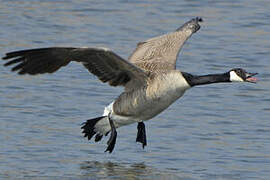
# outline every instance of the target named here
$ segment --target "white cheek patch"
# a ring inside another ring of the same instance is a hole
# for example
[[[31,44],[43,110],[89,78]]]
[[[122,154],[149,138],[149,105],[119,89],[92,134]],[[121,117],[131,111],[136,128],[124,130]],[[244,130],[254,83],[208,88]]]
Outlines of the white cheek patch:
[[[230,81],[233,82],[244,82],[244,80],[233,71],[231,71],[230,74]]]

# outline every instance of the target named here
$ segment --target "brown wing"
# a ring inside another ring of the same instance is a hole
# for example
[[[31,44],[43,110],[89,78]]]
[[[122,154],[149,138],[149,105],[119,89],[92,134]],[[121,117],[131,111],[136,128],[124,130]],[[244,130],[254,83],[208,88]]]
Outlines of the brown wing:
[[[133,52],[129,58],[129,61],[147,71],[155,71],[175,69],[177,57],[183,45],[186,41],[193,33],[197,32],[200,28],[199,22],[203,20],[197,17],[189,21],[179,28],[174,32],[153,38],[146,41],[138,43],[136,50]]]
[[[127,86],[127,84],[132,84],[132,86],[140,86],[144,84],[147,77],[144,71],[130,63],[126,61],[116,54],[110,50],[105,48],[75,48],[53,47],[49,48],[34,49],[18,51],[7,53],[3,60],[10,60],[4,65],[7,66],[15,64],[11,71],[18,71],[18,74],[31,74],[31,75],[47,73],[52,73],[56,71],[60,68],[67,65],[70,61],[74,61],[81,62],[88,70],[90,72],[95,75],[103,82],[107,82],[113,86]]]

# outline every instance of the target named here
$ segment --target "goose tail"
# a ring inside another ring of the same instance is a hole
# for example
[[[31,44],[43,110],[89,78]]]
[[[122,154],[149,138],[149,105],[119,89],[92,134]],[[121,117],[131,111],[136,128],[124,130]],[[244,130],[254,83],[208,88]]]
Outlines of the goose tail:
[[[97,123],[100,124],[107,124],[108,120],[108,117],[106,116],[102,116],[100,117],[99,117],[87,120],[86,122],[82,123],[82,125],[81,129],[84,130],[81,132],[85,135],[83,136],[88,138],[88,140],[91,140],[94,135],[96,134],[95,138],[95,142],[97,142],[101,140],[104,134],[105,135],[106,133],[107,132],[102,129],[100,129],[100,125],[98,126],[97,127]]]

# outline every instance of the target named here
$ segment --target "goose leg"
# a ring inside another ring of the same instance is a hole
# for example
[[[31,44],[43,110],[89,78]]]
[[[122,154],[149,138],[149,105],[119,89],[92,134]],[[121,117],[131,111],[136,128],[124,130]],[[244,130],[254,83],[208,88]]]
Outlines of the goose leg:
[[[137,128],[138,129],[136,141],[137,142],[143,143],[142,144],[143,149],[145,148],[143,147],[147,145],[146,135],[145,126],[146,125],[142,122],[139,122]]]
[[[113,150],[116,142],[117,134],[117,132],[114,124],[111,118],[110,119],[110,114],[108,117],[111,128],[111,134],[109,140],[107,142],[108,147],[107,148],[105,151],[105,152],[109,151],[110,154]]]

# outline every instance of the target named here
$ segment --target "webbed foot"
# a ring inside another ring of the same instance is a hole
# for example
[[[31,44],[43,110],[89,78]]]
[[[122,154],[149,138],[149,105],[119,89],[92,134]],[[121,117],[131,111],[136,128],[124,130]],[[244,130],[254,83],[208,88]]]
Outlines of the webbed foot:
[[[145,125],[143,122],[139,122],[137,128],[138,129],[136,141],[137,142],[143,143],[142,144],[143,150],[144,148],[147,144],[146,136]]]

